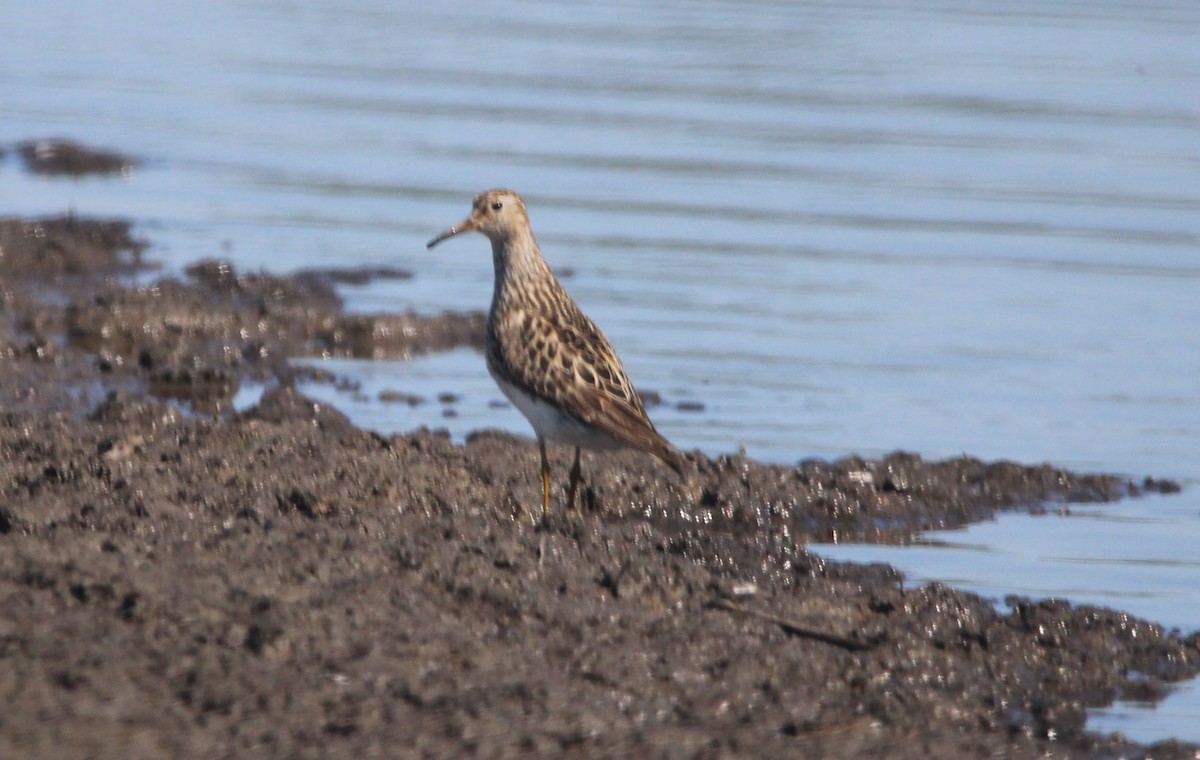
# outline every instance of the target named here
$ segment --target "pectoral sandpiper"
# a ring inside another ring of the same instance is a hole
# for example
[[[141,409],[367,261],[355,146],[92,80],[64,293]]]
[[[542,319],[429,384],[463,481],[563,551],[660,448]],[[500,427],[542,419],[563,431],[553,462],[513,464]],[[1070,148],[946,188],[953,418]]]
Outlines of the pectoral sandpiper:
[[[512,190],[496,189],[476,196],[471,213],[462,221],[441,233],[426,244],[429,249],[449,237],[474,230],[488,237],[492,246],[495,279],[493,297],[486,325],[485,346],[487,368],[504,394],[524,415],[534,428],[539,447],[543,490],[543,522],[549,512],[550,472],[546,452],[546,441],[575,445],[574,463],[569,476],[567,495],[568,510],[573,507],[580,478],[580,449],[631,448],[647,452],[682,474],[680,455],[653,426],[614,349],[596,325],[581,311],[552,273],[536,242],[523,200]]]

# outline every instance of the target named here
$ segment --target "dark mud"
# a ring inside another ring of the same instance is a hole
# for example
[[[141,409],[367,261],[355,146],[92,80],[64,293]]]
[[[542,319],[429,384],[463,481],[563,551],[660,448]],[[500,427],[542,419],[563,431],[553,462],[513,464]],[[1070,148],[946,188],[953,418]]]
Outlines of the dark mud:
[[[802,548],[810,540],[908,540],[915,531],[983,518],[999,509],[1118,498],[1174,485],[963,458],[931,463],[909,454],[770,467],[741,458],[688,456],[685,479],[630,453],[587,456],[581,508],[552,513],[548,531],[535,526],[540,497],[535,446],[504,433],[480,432],[463,447],[429,430],[386,438],[356,428],[338,412],[293,391],[289,356],[402,356],[480,340],[481,315],[346,315],[327,275],[237,274],[227,262],[201,262],[180,278],[135,288],[118,276],[146,266],[127,225],[69,220],[0,222],[0,704],[0,757],[617,757],[1193,757],[1198,747],[1168,743],[1150,749],[1086,732],[1085,709],[1126,693],[1147,699],[1200,668],[1200,641],[1112,610],[1015,599],[1004,614],[981,598],[936,585],[910,588],[890,567],[826,563]],[[260,404],[240,414],[229,408],[231,389],[250,378],[269,387]]]
[[[65,139],[50,138],[21,142],[17,147],[27,170],[38,175],[80,177],[86,175],[121,174],[131,172],[138,163],[135,158],[114,151],[87,146]]]

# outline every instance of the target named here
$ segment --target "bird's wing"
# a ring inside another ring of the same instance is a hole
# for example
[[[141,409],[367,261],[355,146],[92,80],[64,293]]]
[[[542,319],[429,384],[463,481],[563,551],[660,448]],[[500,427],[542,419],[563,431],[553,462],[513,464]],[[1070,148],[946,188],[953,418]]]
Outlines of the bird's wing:
[[[573,417],[604,432],[622,444],[648,452],[678,470],[679,456],[648,419],[642,403],[611,345],[595,324],[568,299],[551,311],[559,316],[553,320],[543,311],[536,312],[518,308],[505,312],[493,326],[494,333],[488,358],[491,369],[508,382],[529,390],[536,396],[556,405]]]

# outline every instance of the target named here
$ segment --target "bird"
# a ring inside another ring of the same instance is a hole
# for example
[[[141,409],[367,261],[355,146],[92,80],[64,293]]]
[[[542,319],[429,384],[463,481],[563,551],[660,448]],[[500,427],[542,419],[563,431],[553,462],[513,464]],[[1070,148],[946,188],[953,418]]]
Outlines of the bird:
[[[476,195],[469,215],[427,242],[429,250],[448,238],[472,231],[482,233],[491,242],[494,270],[494,289],[485,329],[486,366],[502,392],[532,425],[539,448],[543,491],[542,522],[546,525],[550,501],[550,469],[545,448],[548,442],[575,446],[574,461],[568,477],[567,510],[573,509],[581,478],[580,449],[599,450],[629,448],[647,452],[683,476],[683,456],[656,430],[611,343],[590,318],[586,316],[557,279],[541,251],[531,226],[524,200],[511,189],[492,189]]]

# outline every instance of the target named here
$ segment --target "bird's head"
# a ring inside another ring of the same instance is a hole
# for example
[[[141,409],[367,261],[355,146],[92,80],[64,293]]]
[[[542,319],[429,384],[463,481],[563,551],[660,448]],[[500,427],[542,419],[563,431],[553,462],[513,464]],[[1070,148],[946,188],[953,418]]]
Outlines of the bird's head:
[[[427,247],[431,248],[446,239],[464,232],[478,231],[494,242],[508,239],[528,227],[528,218],[524,202],[516,192],[506,189],[495,189],[481,193],[474,199],[472,211],[465,219],[442,232],[427,243]]]

